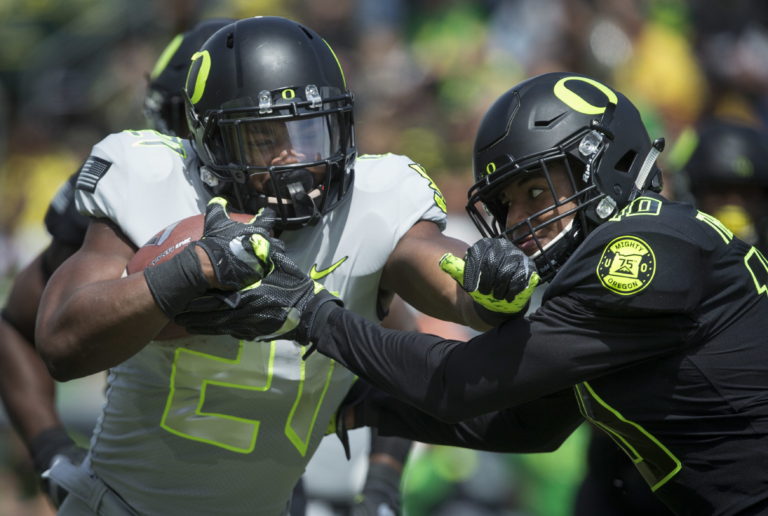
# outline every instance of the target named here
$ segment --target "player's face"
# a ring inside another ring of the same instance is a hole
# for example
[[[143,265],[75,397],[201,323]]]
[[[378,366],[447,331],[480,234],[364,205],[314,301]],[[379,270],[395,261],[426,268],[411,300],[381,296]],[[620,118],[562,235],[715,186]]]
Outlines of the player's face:
[[[544,248],[569,226],[575,215],[569,214],[536,230],[535,234],[538,244],[530,233],[531,227],[535,229],[576,207],[575,201],[564,202],[564,200],[573,195],[574,191],[565,166],[560,164],[549,164],[548,168],[551,185],[543,171],[524,174],[510,182],[500,193],[500,199],[507,207],[506,228],[510,228],[529,218],[531,225],[524,224],[514,229],[508,236],[530,257],[540,250],[539,246]]]
[[[330,134],[323,118],[312,118],[303,120],[279,121],[270,121],[246,124],[243,131],[244,147],[242,161],[251,166],[261,167],[280,166],[319,161],[331,155],[331,142],[334,135]],[[269,172],[258,172],[251,175],[249,182],[251,188],[259,192],[269,190],[265,186],[270,179]],[[320,165],[305,168],[314,176],[314,184],[321,182],[325,168]]]

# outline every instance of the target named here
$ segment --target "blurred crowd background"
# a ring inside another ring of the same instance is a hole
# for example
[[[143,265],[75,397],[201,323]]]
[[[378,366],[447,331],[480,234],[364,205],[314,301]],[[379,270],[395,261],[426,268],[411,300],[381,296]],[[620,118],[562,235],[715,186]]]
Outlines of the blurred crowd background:
[[[472,242],[477,236],[464,215],[466,191],[471,182],[471,156],[474,132],[484,111],[503,91],[531,74],[564,70],[588,74],[622,91],[640,107],[651,137],[666,136],[667,150],[660,159],[669,186],[685,155],[684,136],[697,122],[716,116],[764,128],[768,120],[768,3],[758,0],[280,0],[1,0],[0,5],[0,302],[11,279],[49,241],[41,220],[56,190],[87,156],[92,145],[111,132],[143,127],[142,103],[148,74],[157,56],[172,37],[204,18],[279,15],[302,21],[322,34],[337,52],[356,97],[356,125],[361,153],[397,152],[422,163],[446,195],[451,215],[448,230]],[[404,480],[408,514],[509,514],[539,516],[568,515],[585,468],[585,431],[576,433],[555,455],[505,456],[438,447],[417,447]],[[0,514],[45,514],[47,509],[36,495],[25,457],[0,411]],[[62,385],[60,401],[65,420],[87,433],[100,404],[99,377]],[[424,318],[421,325],[426,331],[460,337],[469,336],[466,329]]]

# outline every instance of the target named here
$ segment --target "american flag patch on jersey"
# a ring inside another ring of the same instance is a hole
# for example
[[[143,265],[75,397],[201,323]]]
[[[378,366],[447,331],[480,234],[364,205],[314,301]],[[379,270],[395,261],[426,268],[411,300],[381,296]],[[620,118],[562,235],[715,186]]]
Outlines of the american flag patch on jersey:
[[[78,174],[76,185],[76,189],[85,191],[90,193],[94,193],[98,182],[106,173],[113,163],[95,156],[89,156],[82,166]]]

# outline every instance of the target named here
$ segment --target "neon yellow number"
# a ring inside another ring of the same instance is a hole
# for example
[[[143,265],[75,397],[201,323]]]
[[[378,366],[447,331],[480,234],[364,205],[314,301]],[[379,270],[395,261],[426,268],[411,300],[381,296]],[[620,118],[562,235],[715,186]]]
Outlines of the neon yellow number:
[[[445,199],[442,193],[439,188],[428,174],[425,168],[421,165],[417,163],[412,163],[408,166],[417,172],[429,182],[429,186],[435,193],[433,197],[434,200],[437,205],[443,212],[447,212],[447,208]]]
[[[127,132],[140,140],[133,143],[133,146],[164,146],[172,150],[179,155],[182,159],[186,158],[186,151],[180,138],[164,134],[154,130],[143,130],[139,131],[129,130]]]
[[[577,402],[582,415],[591,423],[604,432],[628,455],[644,479],[654,492],[662,486],[682,469],[681,463],[671,451],[640,425],[632,421],[627,420],[624,416],[608,404],[597,394],[589,383],[584,382],[575,386]]]
[[[305,361],[300,361],[301,375],[301,381],[298,388],[298,392],[285,426],[286,435],[303,457],[306,455],[312,430],[315,425],[317,416],[330,383],[334,370],[334,361],[326,361],[315,352]],[[316,371],[320,365],[314,362],[325,362],[324,366],[328,368],[325,375],[319,374],[310,375],[307,379],[307,369]],[[305,385],[307,392],[316,394],[305,394]]]
[[[744,263],[752,278],[753,282],[758,294],[768,293],[768,288],[767,284],[768,280],[768,261],[762,253],[757,248],[753,247],[747,252],[744,258]]]
[[[238,453],[250,453],[255,449],[261,421],[217,412],[211,401],[206,399],[209,389],[235,389],[252,395],[255,403],[261,398],[270,397],[272,389],[285,392],[286,385],[275,386],[274,374],[276,342],[267,343],[255,343],[239,341],[236,358],[229,359],[180,347],[175,352],[170,381],[170,390],[161,422],[161,427],[177,436],[223,448]],[[310,437],[334,371],[334,362],[314,355],[305,362],[299,358],[297,367],[301,368],[298,387],[289,386],[297,390],[291,411],[285,424],[286,436],[303,457],[307,453]]]

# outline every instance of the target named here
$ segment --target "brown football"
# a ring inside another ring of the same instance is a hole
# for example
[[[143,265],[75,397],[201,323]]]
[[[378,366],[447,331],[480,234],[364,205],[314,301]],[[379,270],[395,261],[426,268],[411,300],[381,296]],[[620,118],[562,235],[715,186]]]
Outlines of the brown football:
[[[200,239],[203,231],[204,214],[197,214],[178,221],[170,225],[156,234],[136,252],[126,266],[126,273],[131,274],[166,261],[174,256],[192,242]],[[160,331],[154,340],[166,340],[177,339],[188,335],[185,329],[171,322]],[[253,215],[238,213],[229,213],[230,218],[239,222],[247,222],[252,219]]]

